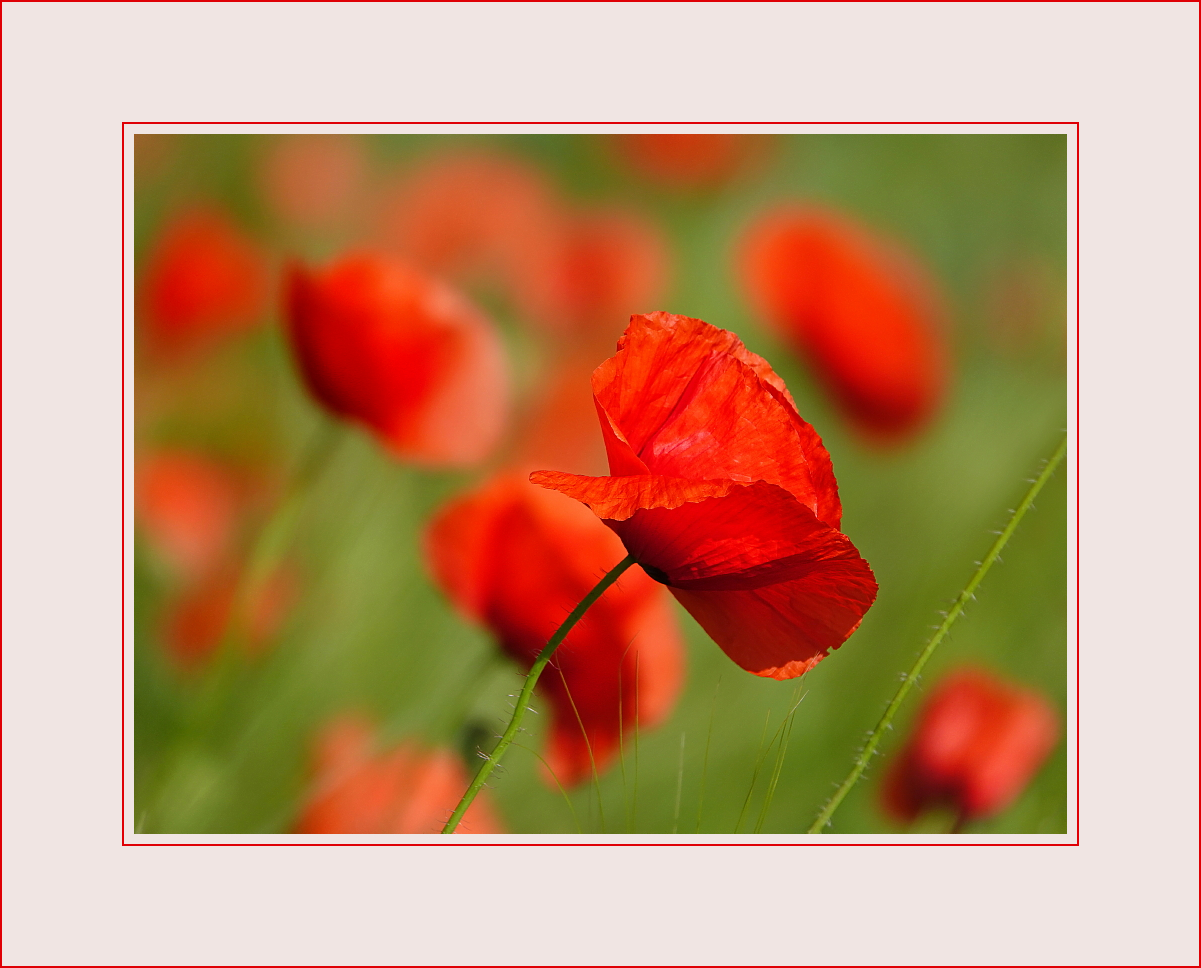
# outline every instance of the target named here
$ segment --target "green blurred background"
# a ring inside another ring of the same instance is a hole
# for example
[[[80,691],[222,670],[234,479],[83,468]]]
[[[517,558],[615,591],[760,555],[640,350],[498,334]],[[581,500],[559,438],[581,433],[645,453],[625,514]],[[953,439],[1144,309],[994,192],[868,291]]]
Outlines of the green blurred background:
[[[665,230],[673,251],[672,285],[660,308],[732,329],[779,372],[832,454],[844,506],[844,528],[877,574],[880,598],[851,639],[798,684],[760,679],[740,671],[679,608],[688,648],[686,686],[670,719],[627,745],[625,762],[571,792],[572,808],[539,778],[537,759],[524,749],[513,749],[491,785],[494,804],[512,833],[803,833],[835,787],[906,670],[1066,426],[1065,283],[1066,192],[1065,139],[1060,135],[912,135],[773,136],[759,161],[717,186],[684,192],[657,183],[622,163],[605,137],[588,135],[362,136],[369,177],[384,177],[433,152],[470,143],[514,154],[539,167],[564,196],[580,203],[617,201],[645,213]],[[386,740],[412,736],[469,753],[470,742],[499,728],[521,681],[484,631],[461,618],[432,584],[420,560],[420,534],[432,511],[487,472],[427,472],[398,464],[358,429],[338,428],[332,451],[299,508],[289,548],[301,590],[271,646],[258,655],[222,654],[194,669],[181,669],[161,645],[161,618],[172,591],[149,560],[141,534],[135,554],[135,814],[138,833],[275,833],[289,831],[308,789],[311,740],[329,718],[350,708],[373,714]],[[863,443],[816,388],[800,361],[756,319],[734,274],[733,247],[749,220],[766,206],[783,199],[815,200],[840,209],[907,247],[940,285],[948,310],[954,370],[948,403],[926,432],[908,445],[883,451]],[[1051,481],[967,613],[933,658],[874,763],[834,817],[833,833],[900,832],[879,807],[879,781],[928,689],[950,668],[971,661],[1044,692],[1062,714],[1066,687],[1066,498],[1063,472]],[[182,376],[137,362],[137,448],[185,447],[254,457],[269,467],[277,490],[330,419],[317,410],[298,381],[274,311],[257,329],[217,347]],[[135,251],[140,270],[161,226],[179,206],[201,197],[221,205],[281,263],[288,255],[327,259],[355,241],[353,226],[313,231],[282,225],[262,196],[261,158],[283,135],[140,135],[137,142]],[[1012,808],[964,828],[967,833],[1057,833],[1066,830],[1066,756],[1063,741]],[[539,380],[539,345],[506,307],[486,293],[473,293],[502,327],[521,393]],[[760,751],[792,705],[801,697],[771,807],[760,817],[774,750],[751,785]],[[543,725],[535,715],[522,742],[539,749]]]

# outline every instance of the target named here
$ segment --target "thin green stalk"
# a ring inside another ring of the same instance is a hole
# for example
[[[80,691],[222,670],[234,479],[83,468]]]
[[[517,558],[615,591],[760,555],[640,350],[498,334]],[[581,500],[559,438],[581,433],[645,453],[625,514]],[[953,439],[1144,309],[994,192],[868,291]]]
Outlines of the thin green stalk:
[[[889,729],[893,718],[927,662],[962,612],[1012,536],[1039,493],[1062,461],[1066,453],[1067,440],[1065,436],[1012,514],[1008,522],[949,611],[909,671],[905,673],[900,686],[864,745],[850,772],[807,831],[811,834],[821,833],[845,797],[861,776],[875,751],[884,732]]]
[[[582,828],[570,797],[547,761],[533,748],[516,741],[512,744],[518,748],[529,752],[539,760],[552,778],[567,804],[578,833],[583,834]]]
[[[591,775],[591,781],[596,798],[599,821],[602,833],[607,833],[603,809],[602,794],[599,783],[599,775],[591,742],[578,708],[575,703],[568,683],[561,667],[555,669],[558,673],[566,695],[583,737],[589,760]]]
[[[580,602],[550,639],[531,667],[522,690],[518,696],[511,719],[496,747],[485,760],[443,829],[442,834],[450,834],[454,832],[462,818],[491,773],[515,738],[537,681],[554,652],[566,636],[584,614],[619,577],[635,563],[632,555],[628,555],[608,572]]]
[[[310,487],[329,460],[334,448],[343,435],[339,426],[324,419],[316,430],[274,510],[256,537],[238,581],[221,643],[226,646],[244,634],[247,618],[256,595],[286,550]]]
[[[794,692],[794,702],[780,728],[779,743],[773,769],[756,824],[753,832],[759,835],[766,819],[782,770],[787,748],[796,714],[800,704],[804,697],[801,693],[802,685],[798,683],[797,688]]]
[[[678,833],[678,826],[681,802],[683,774],[684,770],[684,762],[685,742],[686,734],[682,732],[680,741],[679,760],[677,778],[677,786],[673,819],[672,835]]]
[[[703,805],[707,767],[718,693],[720,688],[721,676],[719,675],[715,688],[708,729],[698,799],[698,808],[696,828],[695,832],[699,834],[702,821]]]
[[[738,833],[752,798],[755,786],[764,761],[768,752],[775,741],[775,734],[766,748],[762,744],[767,735],[767,729],[770,723],[771,712],[769,708],[766,715],[765,722],[759,743],[759,751],[755,760],[750,785],[736,824],[734,833]]]

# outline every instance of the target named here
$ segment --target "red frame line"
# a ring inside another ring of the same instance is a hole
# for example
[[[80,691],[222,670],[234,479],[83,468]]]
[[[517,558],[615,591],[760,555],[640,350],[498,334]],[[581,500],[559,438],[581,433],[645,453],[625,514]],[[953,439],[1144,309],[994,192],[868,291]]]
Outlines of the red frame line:
[[[701,122],[679,121],[645,122],[513,121],[309,122],[227,122],[125,121],[121,127],[122,190],[121,321],[122,350],[121,377],[122,499],[121,706],[122,780],[121,805],[121,845],[133,847],[185,846],[274,847],[555,847],[569,846],[778,847],[1071,847],[1080,846],[1080,593],[1079,589],[1080,521],[1079,445],[1080,415],[1080,121],[995,122],[967,121],[913,121]],[[887,843],[844,843],[827,839],[829,835],[802,842],[633,842],[607,841],[600,843],[558,842],[502,842],[468,843],[453,838],[431,843],[408,843],[386,842],[344,844],[328,843],[140,842],[126,840],[126,566],[126,334],[126,126],[153,124],[267,127],[300,125],[457,126],[476,124],[495,128],[520,124],[544,126],[585,126],[608,125],[619,127],[682,125],[711,127],[715,125],[752,126],[878,125],[889,126],[924,125],[961,126],[1003,125],[1022,126],[1071,126],[1075,128],[1076,150],[1076,566],[1076,835],[1074,843],[954,843],[919,841]]]

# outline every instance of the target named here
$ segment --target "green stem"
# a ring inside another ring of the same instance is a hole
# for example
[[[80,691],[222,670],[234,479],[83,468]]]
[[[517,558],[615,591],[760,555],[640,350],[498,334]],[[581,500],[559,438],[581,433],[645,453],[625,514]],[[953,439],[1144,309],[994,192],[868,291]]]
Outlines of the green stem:
[[[322,469],[329,463],[330,456],[342,435],[338,426],[324,419],[316,430],[274,509],[256,536],[238,581],[222,641],[225,647],[244,636],[250,610],[257,594],[286,550],[309,489]]]
[[[463,816],[517,734],[537,681],[556,649],[584,614],[619,577],[636,562],[631,554],[624,559],[608,572],[580,602],[551,637],[530,668],[524,685],[517,698],[511,719],[495,748],[484,760],[477,773],[441,832],[448,835],[454,832]]]
[[[952,626],[959,617],[1012,535],[1037,496],[1065,456],[1068,441],[1065,436],[1012,514],[1010,519],[949,611],[933,636],[919,655],[912,667],[904,676],[900,686],[864,745],[850,772],[807,831],[811,834],[821,833],[845,797],[861,776],[874,753],[884,732],[891,727],[892,720],[925,665]]]

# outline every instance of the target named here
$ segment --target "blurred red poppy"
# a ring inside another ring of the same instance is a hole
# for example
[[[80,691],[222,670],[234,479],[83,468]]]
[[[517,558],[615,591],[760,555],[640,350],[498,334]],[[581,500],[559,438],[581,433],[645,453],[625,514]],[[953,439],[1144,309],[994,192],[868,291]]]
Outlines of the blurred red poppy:
[[[460,611],[492,629],[502,647],[523,669],[528,668],[565,617],[606,572],[625,556],[620,542],[579,504],[538,488],[517,476],[503,475],[445,507],[434,520],[427,535],[426,554],[432,574]],[[536,688],[552,707],[547,763],[559,782],[569,786],[604,768],[617,753],[623,732],[655,725],[668,715],[681,685],[684,653],[669,600],[644,573],[627,572],[583,617],[556,652]]]
[[[151,344],[157,350],[178,351],[245,330],[262,320],[268,294],[266,258],[221,210],[205,206],[180,212],[165,226],[154,242],[144,270],[145,319]]]
[[[626,161],[645,175],[668,186],[690,189],[720,185],[761,156],[768,143],[765,136],[730,133],[633,133],[612,135],[613,142]]]
[[[495,446],[504,428],[508,404],[507,366],[500,340],[489,320],[453,290],[392,257],[363,252],[346,256],[319,271],[293,266],[288,277],[287,322],[299,366],[313,395],[335,414],[368,426],[400,458],[431,465],[466,465],[480,460]]]
[[[554,363],[538,385],[537,394],[524,417],[523,428],[516,436],[518,441],[514,465],[527,471],[549,466],[579,474],[602,474],[606,467],[605,444],[596,432],[596,412],[589,381],[596,362],[595,354],[572,354]]]
[[[541,172],[518,159],[499,152],[469,151],[434,154],[424,159],[378,202],[378,229],[380,242],[429,272],[465,283],[485,283],[507,287],[515,275],[515,259],[528,257],[529,250],[543,246],[554,221],[557,207],[553,193]]]
[[[281,137],[269,146],[262,159],[261,179],[264,197],[277,215],[287,222],[304,226],[323,226],[336,221],[347,214],[358,192],[362,189],[367,169],[367,157],[362,142],[356,138],[331,135],[293,136]]]
[[[170,605],[165,617],[164,640],[169,651],[183,666],[194,666],[208,658],[220,644],[230,625],[231,614],[242,573],[241,567],[230,561],[185,589]],[[287,565],[279,565],[251,594],[238,642],[250,653],[262,652],[279,632],[297,596],[297,582],[292,570]]]
[[[901,440],[921,429],[936,412],[945,392],[948,376],[948,352],[933,288],[925,274],[866,230],[837,213],[799,206],[782,206],[763,215],[751,227],[742,243],[740,266],[745,285],[762,314],[811,366],[814,374],[853,423],[868,436],[882,442]]]
[[[342,716],[329,723],[318,737],[315,752],[315,775],[312,792],[293,830],[300,834],[437,834],[452,813],[469,781],[466,771],[453,752],[441,749],[430,750],[409,739],[389,749],[377,750],[372,725],[358,716]],[[486,790],[481,792],[466,813],[456,833],[484,835],[505,832],[490,804]]]
[[[589,343],[611,346],[632,311],[647,308],[660,300],[668,283],[669,246],[661,230],[643,215],[635,212],[603,209],[563,215],[548,243],[518,252],[518,300],[525,316],[547,330],[566,334],[578,340],[594,337]]]
[[[856,630],[878,590],[870,568],[840,530],[841,508],[829,455],[812,427],[801,419],[785,386],[766,361],[746,349],[735,335],[695,319],[660,312],[633,316],[615,355],[594,371],[592,384],[612,477],[588,477],[552,471],[535,471],[530,480],[584,502],[610,527],[647,573],[666,586],[733,661],[757,675],[786,680],[803,674]]]
[[[926,700],[910,740],[894,761],[883,786],[883,801],[887,810],[902,821],[911,822],[926,808],[950,808],[958,815],[960,823],[1001,811],[1016,799],[1056,745],[1059,731],[1054,707],[1038,693],[1010,684],[983,670],[963,669],[945,678]]]
[[[154,555],[181,579],[193,580],[210,571],[230,552],[234,542],[242,503],[241,482],[225,465],[202,455],[184,450],[163,450],[148,455],[139,464],[136,482],[138,523]]]

